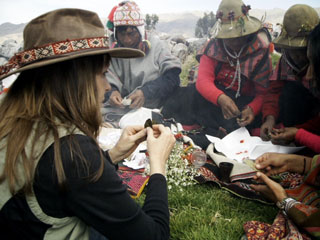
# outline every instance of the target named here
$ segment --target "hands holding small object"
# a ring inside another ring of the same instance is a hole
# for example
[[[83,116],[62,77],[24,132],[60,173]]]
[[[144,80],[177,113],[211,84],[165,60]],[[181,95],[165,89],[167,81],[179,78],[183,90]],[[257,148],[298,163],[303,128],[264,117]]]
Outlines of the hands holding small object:
[[[114,92],[113,90],[110,96],[109,101],[112,106],[121,107],[119,108],[124,108],[122,101],[124,100],[122,98],[120,92],[115,90]]]
[[[133,109],[142,107],[145,101],[145,98],[142,90],[139,89],[130,94],[127,98],[129,101],[129,99],[131,100],[131,104],[130,104],[129,108],[132,108]]]
[[[294,127],[287,127],[289,128],[273,129],[271,131],[269,136],[271,139],[272,143],[282,145],[286,145],[292,143],[290,142],[294,142],[298,129]]]
[[[147,147],[149,156],[150,166],[150,175],[158,173],[165,175],[165,169],[166,163],[173,148],[176,140],[174,136],[171,132],[170,128],[166,127],[163,125],[152,125],[152,128],[147,126]]]
[[[229,120],[230,119],[237,117],[237,122],[241,128],[242,127],[246,126],[249,124],[254,120],[254,114],[252,110],[249,106],[246,106],[241,112],[235,103],[230,97],[225,94],[221,94],[218,98],[218,103],[221,108],[224,118]]]
[[[169,128],[162,125],[153,125],[150,119],[151,123],[150,127],[150,122],[145,124],[146,127],[142,126],[129,126],[124,129],[121,136],[119,140],[113,148],[108,151],[109,155],[113,163],[118,163],[132,154],[141,142],[147,140],[147,149],[149,157],[150,165],[150,175],[158,173],[165,175],[165,168],[167,160],[175,143],[175,138],[171,132]]]
[[[241,114],[237,106],[233,100],[228,96],[224,94],[221,94],[218,98],[218,103],[222,110],[223,115],[225,119],[230,119],[238,116]]]
[[[256,185],[252,184],[250,187],[255,190],[259,192],[266,197],[275,202],[279,201],[280,202],[288,196],[282,186],[268,177],[284,172],[293,172],[301,174],[306,174],[310,170],[312,158],[307,157],[293,154],[271,153],[265,153],[256,159],[255,165],[256,169],[260,170],[262,172],[257,172],[256,176],[253,178],[259,182],[264,183],[264,185]]]
[[[260,129],[260,137],[263,139],[261,140],[267,141],[271,140],[271,133],[275,125],[275,120],[274,116],[270,115],[266,117],[265,121],[262,125]]]
[[[244,127],[248,125],[253,121],[255,116],[254,115],[253,110],[250,108],[252,107],[246,106],[242,111],[240,115],[241,117],[242,118],[237,118],[237,123],[238,123],[240,127]]]
[[[143,106],[145,99],[142,90],[139,89],[135,91],[128,96],[124,98],[123,99],[119,91],[113,91],[110,96],[109,101],[112,106],[123,108],[127,106],[132,109],[137,108],[139,108]]]

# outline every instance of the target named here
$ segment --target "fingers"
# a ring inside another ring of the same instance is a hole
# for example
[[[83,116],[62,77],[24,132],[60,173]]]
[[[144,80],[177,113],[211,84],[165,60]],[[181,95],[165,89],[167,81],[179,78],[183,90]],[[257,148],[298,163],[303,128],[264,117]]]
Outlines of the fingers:
[[[144,140],[147,134],[147,129],[144,128],[139,131],[134,135],[132,136],[134,136],[136,140]]]
[[[225,119],[230,119],[239,115],[240,115],[240,112],[238,108],[234,102],[231,98],[224,94],[221,94],[218,98],[218,103],[221,107],[223,115]]]
[[[259,192],[264,192],[269,188],[267,186],[263,185],[251,184],[250,187],[256,191]]]
[[[263,141],[267,141],[270,140],[269,135],[269,130],[266,126],[262,126],[260,130],[260,136]]]
[[[131,142],[138,144],[143,141],[145,140],[147,134],[147,130],[142,126],[127,126],[123,131],[122,136],[123,134],[122,139],[124,139],[124,141]]]
[[[152,128],[148,127],[147,129],[148,139],[151,134],[153,139],[164,137],[162,138],[172,137],[175,141],[175,139],[169,127],[165,127],[164,125],[160,124],[158,125],[153,125]]]
[[[144,97],[134,96],[130,99],[132,99],[132,102],[130,106],[128,107],[133,108],[139,108],[143,106],[144,102],[144,98],[142,98]]]
[[[244,118],[244,120],[237,119],[237,122],[240,127],[244,127],[250,124],[253,120],[254,119],[250,116],[248,116]]]
[[[264,174],[258,171],[256,176],[266,184],[270,189],[278,201],[282,201],[283,199],[287,197],[287,195],[285,191],[281,185],[276,182],[272,180],[267,176]]]
[[[223,115],[225,119],[229,119],[239,116],[240,114],[239,110],[238,110],[236,106],[236,109],[235,109],[229,106],[227,106],[227,107],[223,109]]]
[[[143,106],[144,101],[142,99],[138,98],[133,98],[133,99],[132,103],[129,107],[133,109],[136,108],[141,108],[139,107]]]
[[[255,160],[255,167],[260,170],[263,169],[270,164],[268,161],[268,153],[265,153],[259,157]]]
[[[251,108],[252,107],[247,106],[242,110],[241,115],[241,119],[237,119],[238,124],[242,127],[246,126],[251,123],[254,119],[254,114]]]
[[[259,170],[264,171],[268,176],[277,173],[277,170],[272,169],[272,167],[274,163],[272,156],[270,153],[265,153],[256,159],[255,163],[255,167]]]

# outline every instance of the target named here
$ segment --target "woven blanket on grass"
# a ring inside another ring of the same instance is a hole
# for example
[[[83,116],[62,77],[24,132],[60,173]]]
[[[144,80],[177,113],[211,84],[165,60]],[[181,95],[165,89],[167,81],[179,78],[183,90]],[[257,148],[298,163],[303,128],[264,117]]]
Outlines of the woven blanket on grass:
[[[268,200],[266,199],[251,188],[250,185],[256,183],[252,178],[248,178],[244,173],[242,180],[239,176],[237,180],[233,180],[229,183],[223,182],[219,179],[221,179],[219,168],[215,163],[211,161],[207,161],[207,163],[199,169],[199,176],[195,177],[199,183],[213,183],[220,187],[220,188],[224,189],[237,196],[245,199],[258,201],[267,204],[273,204]],[[284,188],[289,189],[294,189],[302,183],[303,177],[299,174],[286,172],[278,175],[273,179],[280,183]]]
[[[145,176],[143,173],[143,170],[134,170],[124,166],[120,166],[118,170],[118,174],[122,180],[123,184],[127,184],[127,189],[129,193],[132,198],[138,198],[141,194],[149,179],[149,176]]]
[[[246,161],[243,163],[239,163],[224,156],[214,152],[214,147],[211,143],[206,150],[207,155],[211,158],[206,164],[199,169],[200,176],[197,176],[196,179],[199,183],[213,183],[224,189],[237,196],[245,199],[258,201],[267,204],[273,204],[251,188],[250,185],[256,183],[253,178],[257,171],[254,167],[254,163],[250,160]],[[300,174],[286,172],[273,177],[274,180],[278,182],[286,189],[292,189],[298,186],[302,183],[303,178]],[[230,175],[230,183],[225,182],[221,181],[220,171],[218,166],[220,162],[231,162],[234,166],[232,171]]]

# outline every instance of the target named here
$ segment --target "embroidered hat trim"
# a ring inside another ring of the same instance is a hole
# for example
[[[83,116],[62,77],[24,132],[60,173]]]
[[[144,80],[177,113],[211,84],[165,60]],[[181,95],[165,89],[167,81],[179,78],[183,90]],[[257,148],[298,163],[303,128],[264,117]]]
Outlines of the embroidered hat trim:
[[[93,38],[76,39],[57,42],[28,50],[15,54],[6,64],[0,67],[0,76],[4,75],[21,67],[32,62],[40,60],[45,58],[57,56],[90,49],[101,48],[109,49],[108,41],[108,37],[97,37]]]

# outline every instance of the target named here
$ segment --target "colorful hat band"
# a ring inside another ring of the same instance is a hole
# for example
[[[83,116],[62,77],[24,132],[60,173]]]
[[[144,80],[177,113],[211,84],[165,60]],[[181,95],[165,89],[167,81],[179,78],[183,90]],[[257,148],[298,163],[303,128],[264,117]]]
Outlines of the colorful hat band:
[[[93,38],[87,38],[70,40],[57,42],[28,50],[15,54],[6,64],[0,67],[0,76],[8,73],[21,67],[25,65],[44,58],[60,56],[61,55],[68,54],[73,52],[77,52],[90,49],[100,48],[104,48],[109,49],[108,41],[108,37],[97,37]]]

